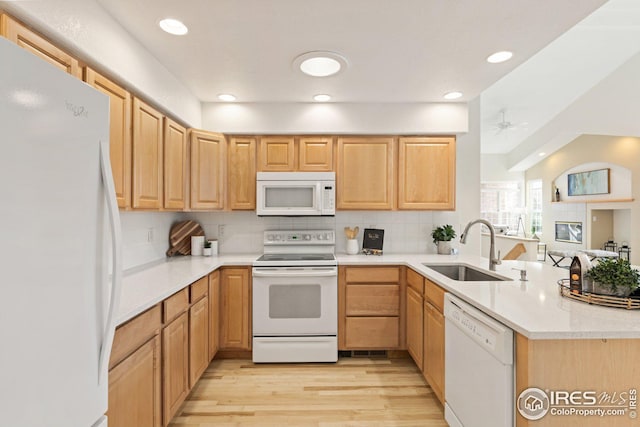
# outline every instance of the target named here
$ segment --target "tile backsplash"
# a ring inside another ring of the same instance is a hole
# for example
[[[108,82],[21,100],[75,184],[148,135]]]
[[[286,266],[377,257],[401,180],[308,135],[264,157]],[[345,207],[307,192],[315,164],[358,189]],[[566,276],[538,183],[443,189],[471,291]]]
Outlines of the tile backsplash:
[[[361,248],[364,228],[381,228],[385,230],[383,251],[395,253],[435,253],[435,247],[432,243],[430,233],[433,227],[434,214],[430,212],[391,212],[369,211],[351,211],[347,212],[336,212],[335,217],[257,217],[254,212],[212,213],[186,213],[188,218],[199,222],[204,228],[207,238],[218,238],[220,253],[258,253],[262,251],[263,243],[263,234],[264,230],[289,229],[336,229],[336,252],[346,252],[346,238],[343,231],[345,227],[359,227],[358,243]]]
[[[345,227],[359,227],[358,246],[362,246],[363,229],[368,228],[380,228],[385,230],[383,250],[387,253],[436,253],[436,248],[430,236],[434,225],[453,224],[459,236],[462,228],[457,212],[405,211],[337,211],[335,217],[257,217],[254,211],[218,212],[141,212],[121,211],[124,253],[124,269],[127,270],[164,259],[169,246],[168,237],[171,225],[175,222],[190,219],[200,222],[208,239],[219,239],[219,254],[261,253],[263,249],[263,234],[265,230],[304,229],[336,229],[336,253],[346,253],[346,238],[343,231]],[[452,246],[462,251],[469,249],[460,246],[456,239]]]

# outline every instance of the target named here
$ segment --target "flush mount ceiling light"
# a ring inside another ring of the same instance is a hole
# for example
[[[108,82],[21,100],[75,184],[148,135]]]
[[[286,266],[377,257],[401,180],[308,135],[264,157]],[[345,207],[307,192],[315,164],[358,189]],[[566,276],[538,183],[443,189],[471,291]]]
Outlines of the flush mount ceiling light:
[[[323,51],[315,51],[302,54],[295,58],[293,64],[295,69],[299,69],[306,74],[315,77],[325,77],[334,75],[346,68],[347,62],[345,58],[335,52]]]
[[[501,51],[494,53],[486,58],[487,62],[492,63],[499,63],[504,62],[512,58],[513,54],[512,52],[508,51]]]
[[[168,33],[175,35],[183,35],[187,34],[188,30],[185,24],[178,20],[170,18],[166,18],[158,22],[161,29]]]
[[[327,94],[318,94],[313,96],[313,99],[318,102],[327,102],[331,100],[331,96]]]
[[[231,94],[219,94],[218,97],[219,100],[227,102],[232,102],[236,100],[236,96],[235,96]]]
[[[537,154],[541,157],[547,154],[545,152],[541,152]]]
[[[452,100],[457,99],[462,97],[463,95],[461,92],[457,91],[454,91],[444,94],[443,98],[448,100]]]

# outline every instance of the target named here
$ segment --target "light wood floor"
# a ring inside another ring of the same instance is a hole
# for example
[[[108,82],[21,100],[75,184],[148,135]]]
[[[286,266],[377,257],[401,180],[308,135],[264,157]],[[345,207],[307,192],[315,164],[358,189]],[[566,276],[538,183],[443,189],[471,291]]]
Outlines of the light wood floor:
[[[354,426],[405,426],[446,427],[441,406],[411,359],[387,359],[341,358],[337,364],[255,364],[247,360],[214,360],[195,387],[170,425],[171,427],[188,426],[212,427],[231,426],[314,426],[319,427]]]

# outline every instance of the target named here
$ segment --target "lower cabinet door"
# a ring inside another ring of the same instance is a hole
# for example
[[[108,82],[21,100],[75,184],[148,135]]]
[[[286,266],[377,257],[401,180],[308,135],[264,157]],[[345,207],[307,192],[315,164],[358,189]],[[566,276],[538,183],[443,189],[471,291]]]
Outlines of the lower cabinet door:
[[[209,348],[208,344],[209,334],[209,306],[208,297],[204,297],[192,306],[189,311],[190,331],[189,335],[190,347],[189,357],[190,357],[189,367],[190,381],[190,387],[192,388],[205,370],[209,363]]]
[[[394,349],[399,347],[399,317],[346,317],[346,347],[349,349]]]
[[[418,367],[422,368],[423,364],[423,299],[421,295],[412,288],[407,287],[406,294],[406,331],[407,349],[409,353]]]
[[[163,329],[163,351],[162,355],[163,375],[163,392],[164,425],[168,424],[180,407],[187,395],[189,390],[188,363],[189,365],[189,346],[188,337],[189,333],[188,320],[188,313],[186,311]]]
[[[161,400],[160,338],[158,334],[109,371],[109,387],[108,418],[109,427],[124,427],[137,426],[160,427],[162,423]]]
[[[445,366],[444,317],[441,312],[428,302],[424,302],[424,334],[423,375],[442,404],[444,404],[444,370]]]

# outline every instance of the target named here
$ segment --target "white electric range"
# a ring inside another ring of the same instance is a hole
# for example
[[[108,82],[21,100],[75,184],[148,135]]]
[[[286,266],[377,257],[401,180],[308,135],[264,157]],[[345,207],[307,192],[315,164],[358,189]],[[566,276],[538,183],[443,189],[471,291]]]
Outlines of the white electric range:
[[[335,232],[331,230],[279,230],[264,232],[264,254],[253,263],[253,361],[257,363],[302,362],[336,362],[338,357],[337,342],[337,262],[335,256]]]

